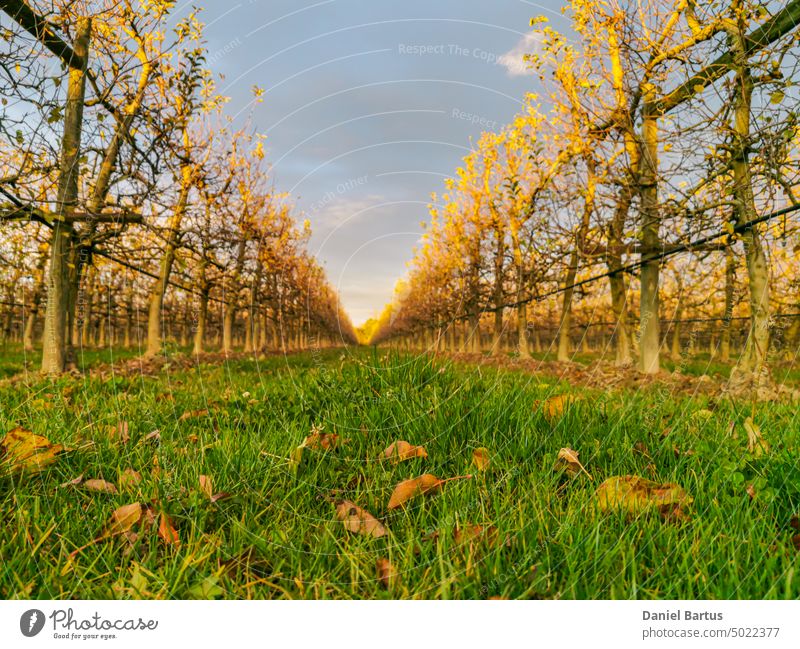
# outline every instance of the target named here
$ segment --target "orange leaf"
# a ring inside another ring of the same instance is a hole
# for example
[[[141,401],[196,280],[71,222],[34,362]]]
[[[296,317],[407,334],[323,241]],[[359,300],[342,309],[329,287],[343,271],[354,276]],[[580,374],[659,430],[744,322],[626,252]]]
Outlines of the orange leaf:
[[[428,458],[427,452],[423,446],[415,446],[404,440],[400,440],[393,443],[383,451],[381,459],[390,459],[396,464],[403,461],[415,458]]]
[[[486,471],[490,463],[490,454],[487,448],[480,447],[473,451],[472,462],[475,467],[480,471]]]
[[[160,520],[158,530],[158,535],[166,544],[178,546],[180,542],[177,531],[175,529],[169,517],[166,513],[162,512],[160,516]]]

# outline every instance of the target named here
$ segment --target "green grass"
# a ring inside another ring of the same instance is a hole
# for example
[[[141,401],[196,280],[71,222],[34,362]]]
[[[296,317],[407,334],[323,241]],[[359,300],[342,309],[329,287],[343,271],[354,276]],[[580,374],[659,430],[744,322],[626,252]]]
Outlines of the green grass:
[[[737,404],[676,396],[664,390],[604,393],[558,384],[552,379],[511,371],[450,366],[446,361],[353,350],[229,362],[182,372],[167,369],[157,377],[71,378],[0,388],[0,431],[20,424],[57,442],[79,447],[39,474],[0,481],[0,597],[60,598],[195,597],[255,598],[794,598],[800,596],[800,555],[792,543],[791,517],[800,510],[799,431],[793,406]],[[627,474],[680,484],[695,498],[684,523],[663,522],[657,514],[599,514],[592,505],[595,487],[606,477]],[[118,506],[138,501],[169,512],[181,539],[180,547],[167,546],[152,532],[132,545],[119,537],[89,546],[70,560],[69,554],[95,537]],[[405,510],[386,511],[394,484],[429,471],[442,478],[472,473],[471,456],[476,447],[488,447],[493,457],[487,473],[446,484],[441,494],[414,499]],[[349,534],[336,519],[332,499],[348,498],[381,519],[391,533],[380,540]],[[145,476],[138,493],[100,494],[58,485],[80,475],[118,482],[118,472],[129,467]],[[296,470],[287,459],[315,425],[348,441],[333,451],[306,451]],[[398,438],[426,446],[429,456],[391,467],[372,460]],[[469,523],[497,526],[502,544],[456,544],[453,528]],[[570,479],[553,468],[560,447],[575,448],[594,479]],[[763,459],[749,456],[741,422],[752,413],[772,446]],[[565,390],[579,397],[558,422],[548,422],[534,403]],[[386,556],[400,577],[389,591],[376,580],[375,561]],[[233,495],[212,504],[198,490],[198,475],[212,476],[215,490]],[[107,427],[128,421],[131,438],[126,445],[108,437]],[[182,412],[208,408],[208,415],[179,421]],[[160,447],[143,441],[153,429],[161,430]],[[162,475],[151,475],[155,457]],[[710,419],[694,413],[711,408]],[[648,455],[633,450],[640,441]],[[752,482],[755,500],[745,491]]]

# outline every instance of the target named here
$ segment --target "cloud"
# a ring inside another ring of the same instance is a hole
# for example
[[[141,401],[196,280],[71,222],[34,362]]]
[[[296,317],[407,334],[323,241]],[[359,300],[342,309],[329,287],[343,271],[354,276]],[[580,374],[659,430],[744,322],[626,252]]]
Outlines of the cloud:
[[[525,59],[525,55],[533,53],[538,50],[541,42],[540,34],[532,32],[523,37],[511,50],[499,57],[498,62],[505,67],[510,76],[523,76],[530,73],[529,64]]]

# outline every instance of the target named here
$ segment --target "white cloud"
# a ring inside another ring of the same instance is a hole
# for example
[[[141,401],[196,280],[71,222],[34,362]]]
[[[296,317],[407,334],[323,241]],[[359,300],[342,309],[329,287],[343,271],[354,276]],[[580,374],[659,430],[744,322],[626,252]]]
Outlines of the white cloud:
[[[539,48],[541,40],[539,33],[532,32],[527,34],[508,52],[499,57],[498,62],[505,67],[510,76],[523,76],[530,73],[529,65],[524,58],[526,54],[530,54],[536,52]]]

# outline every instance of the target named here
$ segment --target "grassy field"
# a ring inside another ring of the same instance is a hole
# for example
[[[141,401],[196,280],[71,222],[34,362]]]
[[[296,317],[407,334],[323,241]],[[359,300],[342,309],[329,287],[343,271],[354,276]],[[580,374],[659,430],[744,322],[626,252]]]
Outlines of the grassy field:
[[[83,377],[0,386],[0,426],[3,432],[19,425],[73,448],[40,473],[0,477],[0,596],[41,598],[797,598],[800,594],[800,554],[792,541],[800,505],[799,429],[794,405],[759,405],[676,395],[658,386],[639,391],[597,392],[523,372],[452,365],[445,361],[358,349],[241,360],[178,371],[167,367],[153,376]],[[651,511],[635,514],[597,511],[595,490],[607,477],[633,475],[682,486],[694,500],[676,520]],[[418,496],[399,509],[386,508],[395,484],[426,472],[441,478],[473,475],[446,483],[438,494]],[[379,539],[349,532],[337,517],[336,501],[349,500],[378,517],[389,533]],[[155,522],[142,521],[125,534],[110,534],[108,523],[115,509],[136,502],[147,505]],[[395,464],[376,459],[396,439],[424,446],[429,456]],[[576,449],[587,472],[572,478],[553,467],[561,447]],[[743,422],[751,415],[771,447],[761,456],[748,452]],[[546,417],[541,402],[564,392],[575,396],[561,415]],[[313,430],[339,435],[332,447],[296,449]],[[119,493],[91,492],[84,483],[61,486],[81,476],[113,482]],[[490,463],[482,472],[473,465],[473,451],[488,448]],[[381,578],[375,562],[389,560],[394,576]],[[126,470],[138,471],[142,482],[124,486]]]

